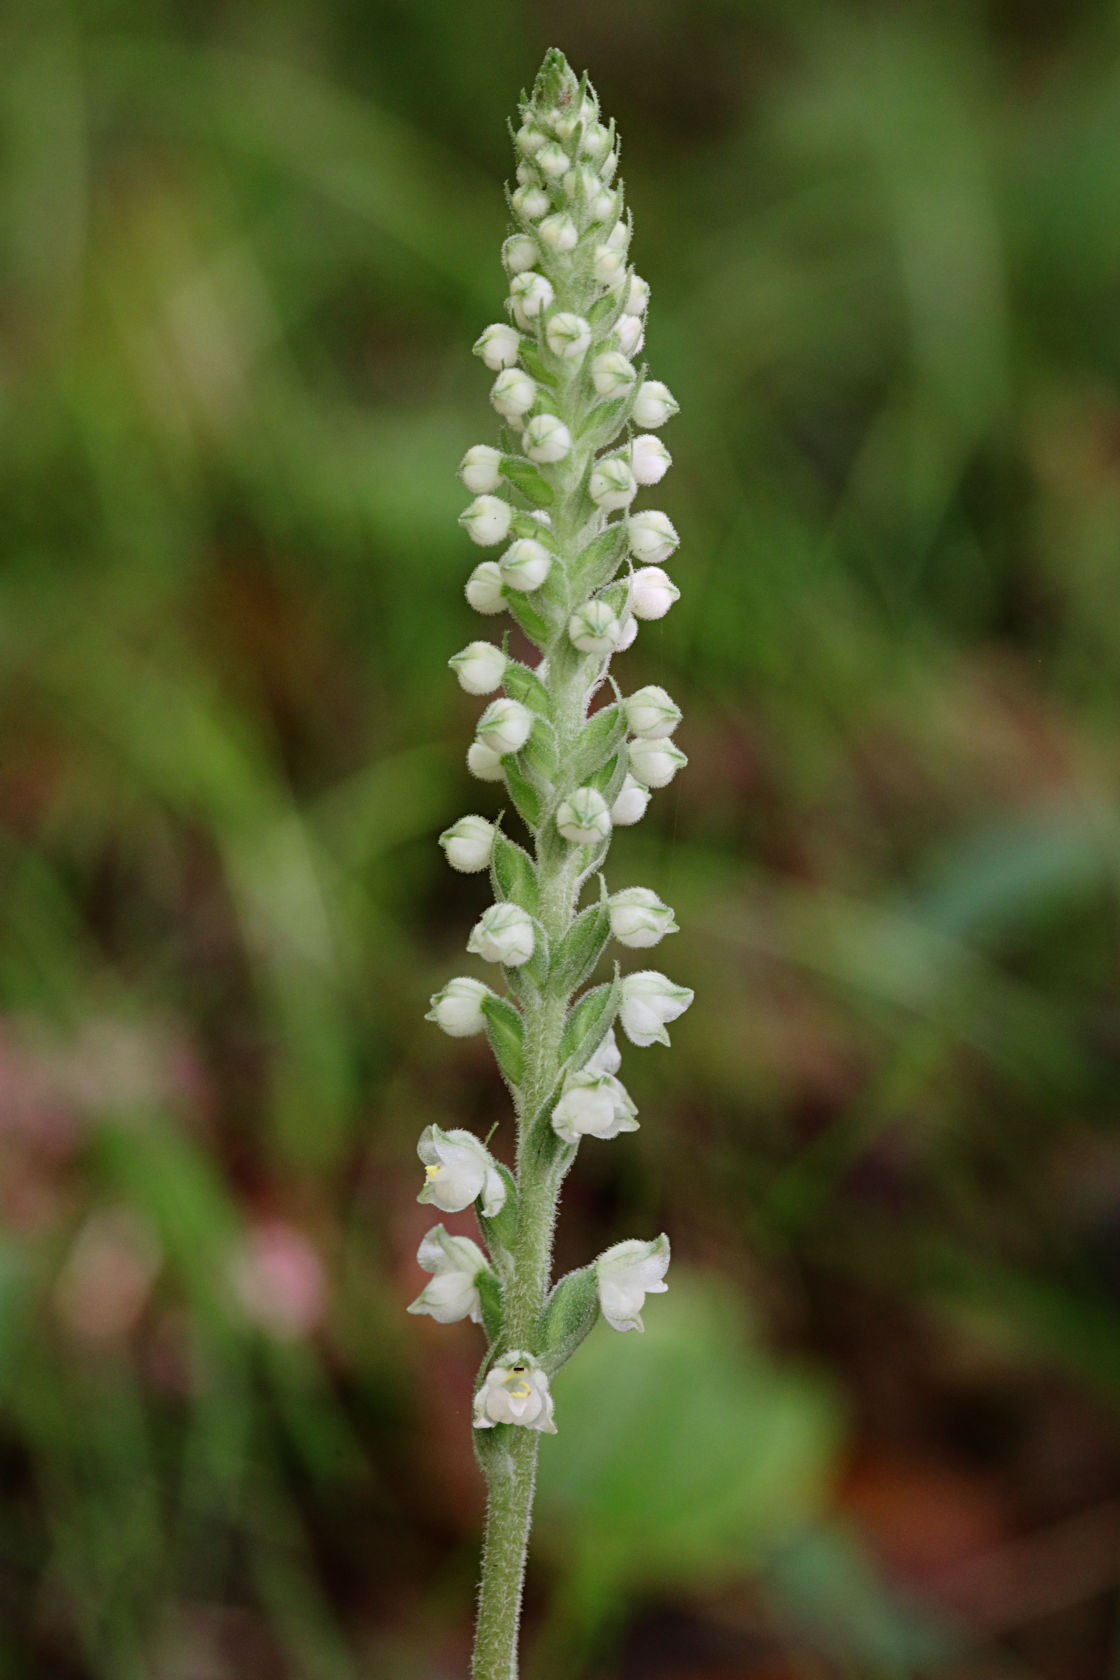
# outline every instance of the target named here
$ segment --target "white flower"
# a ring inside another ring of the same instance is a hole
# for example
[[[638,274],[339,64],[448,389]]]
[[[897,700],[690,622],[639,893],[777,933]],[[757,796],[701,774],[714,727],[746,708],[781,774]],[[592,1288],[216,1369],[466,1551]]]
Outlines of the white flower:
[[[648,948],[657,944],[667,934],[679,931],[672,909],[664,904],[650,888],[634,887],[617,892],[608,899],[610,927],[614,939],[631,948]]]
[[[631,826],[639,822],[644,815],[651,797],[648,789],[640,784],[632,775],[627,774],[622,787],[611,809],[612,822],[614,826]]]
[[[633,439],[630,453],[631,465],[636,481],[643,486],[656,485],[664,477],[672,461],[671,455],[660,439],[650,433],[643,433]]]
[[[570,216],[564,213],[556,213],[546,217],[540,222],[538,232],[541,240],[552,252],[567,253],[574,248],[578,240],[578,231],[575,223]]]
[[[633,735],[650,739],[662,739],[670,736],[681,720],[681,711],[664,689],[658,685],[647,685],[631,694],[625,701],[624,706],[628,727]]]
[[[611,1027],[598,1048],[585,1064],[585,1071],[600,1073],[617,1074],[621,1065],[621,1054],[613,1028]]]
[[[554,354],[564,359],[574,360],[583,355],[590,343],[591,337],[590,327],[585,318],[570,312],[559,312],[550,317],[545,328],[545,340]]]
[[[640,351],[644,344],[645,334],[644,324],[640,316],[624,313],[617,322],[614,330],[618,340],[620,350],[626,357],[632,357]]]
[[[516,419],[528,412],[536,399],[536,382],[520,368],[508,367],[498,375],[491,389],[490,402],[498,413],[507,418]]]
[[[631,275],[630,286],[627,298],[626,309],[628,314],[639,316],[644,315],[649,303],[650,289],[648,282],[636,273]]]
[[[668,1237],[663,1234],[650,1243],[632,1239],[618,1243],[603,1253],[596,1263],[600,1305],[604,1318],[617,1331],[644,1330],[641,1312],[646,1294],[666,1292],[668,1285],[663,1281],[670,1262],[670,1247]]]
[[[556,814],[556,826],[561,835],[573,844],[588,845],[607,839],[611,830],[611,817],[606,801],[598,791],[590,787],[583,787],[576,790],[560,804]]]
[[[528,162],[523,161],[516,166],[516,177],[521,187],[542,187],[542,182],[539,172]]]
[[[628,613],[626,617],[619,635],[615,643],[614,651],[619,652],[625,651],[635,642],[638,632],[638,622],[633,613]]]
[[[677,772],[687,764],[687,757],[669,740],[648,739],[640,737],[630,741],[628,752],[630,770],[639,782],[650,788],[661,788],[669,785]]]
[[[472,814],[463,817],[440,835],[439,844],[443,847],[448,863],[459,872],[474,873],[485,869],[490,865],[495,829],[491,822],[481,816]]]
[[[504,676],[507,660],[501,649],[486,641],[476,641],[471,643],[447,662],[455,672],[461,687],[468,693],[479,695],[491,693],[500,687]]]
[[[606,188],[602,188],[588,197],[588,212],[592,223],[605,223],[616,215],[619,202],[618,195]]]
[[[513,275],[531,268],[539,260],[540,250],[536,241],[527,234],[515,234],[506,239],[502,247],[502,261],[507,273]]]
[[[505,586],[521,592],[530,592],[540,587],[546,579],[551,568],[552,558],[548,550],[537,540],[530,538],[521,538],[514,542],[502,557],[499,566],[502,581]]]
[[[547,143],[547,137],[544,133],[530,125],[522,125],[518,130],[515,136],[515,141],[518,148],[525,156],[532,157]]]
[[[456,1129],[445,1132],[435,1124],[425,1127],[417,1146],[417,1152],[426,1169],[426,1182],[417,1199],[420,1203],[431,1203],[444,1212],[460,1212],[479,1199],[483,1216],[491,1218],[501,1211],[507,1197],[507,1186],[493,1158],[478,1138],[468,1131]]]
[[[619,620],[613,610],[605,601],[594,599],[585,603],[574,612],[569,620],[568,633],[573,645],[582,652],[596,654],[608,654],[614,650],[621,630]]]
[[[566,458],[572,447],[571,433],[566,425],[553,414],[538,414],[529,420],[525,428],[523,440],[526,455],[532,460],[540,464],[554,464]]]
[[[498,563],[486,560],[474,568],[465,587],[465,595],[470,606],[484,615],[493,615],[504,611],[506,606]]]
[[[482,1007],[484,1000],[493,994],[484,984],[468,977],[455,977],[430,999],[431,1008],[425,1019],[433,1022],[451,1037],[473,1037],[485,1030],[486,1020]]]
[[[554,1406],[546,1374],[531,1355],[512,1350],[504,1356],[508,1363],[491,1367],[474,1399],[474,1428],[488,1428],[504,1423],[555,1433]]]
[[[645,381],[639,389],[632,412],[633,423],[644,428],[657,429],[679,411],[679,406],[666,385],[660,381]]]
[[[582,146],[582,153],[594,162],[598,162],[607,155],[611,147],[611,135],[609,129],[601,124],[596,124],[585,129]]]
[[[511,366],[516,362],[520,349],[520,335],[513,327],[505,323],[495,323],[485,329],[473,347],[473,351],[493,372]]]
[[[628,248],[631,237],[631,229],[627,222],[620,219],[616,222],[608,236],[606,243],[608,247],[624,253]]]
[[[614,456],[601,461],[590,475],[588,489],[591,499],[605,512],[615,511],[628,506],[637,493],[637,484],[629,465],[622,457]]]
[[[527,329],[545,309],[551,305],[555,298],[554,288],[547,278],[535,271],[530,270],[515,275],[511,283],[510,300],[516,321],[522,329]]]
[[[480,956],[483,960],[511,967],[521,966],[532,957],[535,946],[535,932],[532,917],[517,904],[500,901],[487,909],[472,930],[467,943],[467,952]]]
[[[479,1276],[491,1271],[485,1255],[469,1237],[449,1235],[442,1225],[436,1225],[422,1239],[417,1252],[417,1260],[422,1269],[432,1274],[432,1280],[406,1309],[409,1313],[428,1314],[439,1323],[451,1323],[467,1318],[476,1323],[483,1322],[478,1284]]]
[[[480,717],[476,730],[477,738],[501,756],[520,751],[528,739],[533,727],[533,713],[519,701],[504,697],[490,703]]]
[[[492,495],[479,495],[460,516],[459,522],[466,530],[472,541],[480,546],[492,546],[504,540],[508,533],[512,517],[512,510],[509,503]]]
[[[679,537],[667,515],[660,511],[646,510],[632,516],[628,522],[627,541],[630,552],[641,563],[660,564],[672,554],[679,544]]]
[[[469,772],[480,780],[488,782],[500,782],[505,779],[500,755],[483,742],[476,741],[471,744],[467,754],[467,764]]]
[[[515,214],[527,221],[534,221],[545,215],[549,207],[548,195],[538,186],[520,186],[512,193],[510,202]]]
[[[609,288],[615,286],[626,274],[625,256],[607,244],[596,247],[593,263],[593,276],[599,283]]]
[[[476,495],[497,490],[502,483],[500,470],[503,458],[501,451],[490,446],[476,444],[467,451],[458,469],[458,476],[466,489]]]
[[[672,606],[680,597],[680,591],[665,571],[656,565],[638,569],[632,576],[630,584],[629,604],[635,616],[641,620],[650,621],[663,618]]]
[[[551,180],[559,180],[568,169],[570,160],[564,148],[554,143],[549,143],[536,154],[535,161],[542,173]]]
[[[636,377],[634,368],[625,355],[618,351],[606,351],[595,357],[591,364],[592,381],[599,395],[608,398],[617,396],[628,390]]]
[[[578,1143],[580,1136],[588,1135],[607,1140],[625,1132],[637,1131],[636,1108],[621,1082],[610,1073],[584,1068],[565,1079],[562,1095],[551,1116],[552,1129],[567,1143]]]
[[[675,1021],[692,1003],[694,995],[692,990],[674,985],[667,977],[657,971],[640,971],[623,978],[619,1019],[626,1035],[636,1046],[647,1047],[655,1043],[670,1044],[664,1023]]]

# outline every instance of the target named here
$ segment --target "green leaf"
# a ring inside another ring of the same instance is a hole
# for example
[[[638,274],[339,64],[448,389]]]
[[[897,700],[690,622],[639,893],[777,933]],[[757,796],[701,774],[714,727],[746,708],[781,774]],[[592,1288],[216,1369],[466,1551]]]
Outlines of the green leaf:
[[[487,1034],[500,1071],[510,1085],[519,1088],[523,1077],[524,1053],[524,1031],[522,1017],[514,1005],[504,998],[492,995],[483,1000],[482,1009],[487,1021]]]
[[[501,1291],[497,1278],[489,1269],[479,1273],[476,1283],[479,1293],[481,1310],[484,1330],[492,1347],[501,1344],[504,1324]]]
[[[556,949],[549,969],[549,986],[554,996],[567,997],[589,977],[598,962],[610,936],[609,912],[606,904],[591,905],[577,916]]]
[[[597,1050],[614,1022],[621,998],[621,985],[617,972],[614,980],[591,989],[569,1011],[563,1031],[560,1054],[566,1072],[578,1071]]]
[[[549,390],[556,390],[556,376],[542,357],[537,347],[523,335],[519,355],[524,366],[535,380]]]
[[[534,781],[548,785],[554,781],[558,768],[558,751],[555,732],[550,723],[542,717],[536,717],[531,735],[518,756],[520,764]]]
[[[541,796],[519,769],[515,758],[511,756],[501,762],[507,787],[516,809],[528,828],[535,832],[540,825],[541,815]]]
[[[494,837],[491,860],[491,881],[496,899],[517,904],[534,917],[538,912],[539,890],[535,866],[528,853],[498,830]]]
[[[506,694],[524,704],[539,715],[548,716],[550,708],[549,692],[530,668],[514,660],[508,660],[502,680]]]
[[[509,612],[515,621],[534,644],[543,651],[551,638],[550,626],[544,614],[530,600],[527,594],[516,592],[507,592],[506,599]]]
[[[552,505],[555,499],[554,491],[533,464],[515,455],[505,455],[500,468],[501,475],[537,507],[546,508]]]
[[[565,765],[566,777],[572,786],[581,786],[615,754],[626,739],[627,730],[625,714],[616,702],[597,711],[584,727]]]
[[[585,783],[601,793],[609,806],[613,804],[621,790],[626,776],[628,765],[628,754],[624,747],[612,757],[598,770],[589,774]]]
[[[543,1367],[550,1376],[564,1365],[593,1328],[599,1316],[598,1282],[595,1264],[569,1273],[558,1282],[549,1296],[542,1315],[539,1339],[540,1352],[538,1356]]]
[[[586,317],[590,326],[596,330],[595,337],[600,338],[613,329],[624,312],[630,286],[624,285],[616,293],[609,292],[595,302],[587,312]]]
[[[594,407],[577,431],[577,442],[592,440],[595,447],[600,447],[611,441],[621,430],[629,418],[641,381],[636,377],[630,388],[624,395],[601,402]]]
[[[612,578],[625,551],[626,523],[623,519],[608,526],[588,543],[575,558],[569,569],[573,600],[592,593],[604,586]]]

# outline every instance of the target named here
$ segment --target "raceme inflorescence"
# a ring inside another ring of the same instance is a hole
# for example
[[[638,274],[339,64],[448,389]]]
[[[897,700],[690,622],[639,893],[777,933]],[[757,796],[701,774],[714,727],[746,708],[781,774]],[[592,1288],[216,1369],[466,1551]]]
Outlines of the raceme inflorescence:
[[[665,512],[634,507],[641,489],[660,483],[672,459],[657,432],[678,409],[670,391],[639,364],[650,288],[629,263],[631,228],[617,171],[618,146],[586,77],[577,81],[560,52],[548,52],[514,136],[518,179],[508,198],[514,228],[502,247],[509,319],[486,327],[473,349],[493,377],[489,398],[500,423],[498,442],[469,448],[458,473],[473,498],[460,520],[472,542],[497,554],[478,563],[466,583],[467,602],[482,616],[506,615],[540,654],[534,663],[510,656],[509,638],[473,640],[449,661],[464,691],[486,698],[466,762],[478,780],[499,784],[530,836],[528,849],[506,834],[502,816],[465,815],[440,837],[448,862],[456,871],[489,873],[494,899],[470,932],[466,949],[499,975],[493,986],[468,976],[453,977],[433,998],[429,1018],[454,1037],[486,1033],[514,1102],[518,1142],[513,1172],[470,1132],[429,1125],[417,1146],[426,1173],[420,1200],[448,1214],[474,1208],[485,1249],[436,1225],[422,1241],[417,1259],[431,1279],[409,1310],[446,1322],[469,1318],[481,1325],[489,1343],[473,1399],[474,1440],[490,1492],[474,1665],[475,1680],[508,1680],[516,1674],[519,1610],[539,1436],[563,1426],[549,1383],[601,1316],[615,1331],[641,1330],[644,1296],[665,1290],[669,1239],[624,1240],[551,1286],[552,1237],[560,1188],[584,1137],[605,1141],[637,1128],[636,1108],[621,1080],[616,1025],[635,1047],[669,1043],[666,1027],[688,1008],[693,994],[655,969],[639,969],[585,988],[610,943],[643,952],[677,930],[673,912],[648,886],[609,889],[602,871],[614,827],[634,824],[687,760],[672,739],[682,713],[662,687],[650,684],[624,697],[609,674],[612,657],[632,646],[642,621],[663,618],[679,595],[667,571],[679,541]]]

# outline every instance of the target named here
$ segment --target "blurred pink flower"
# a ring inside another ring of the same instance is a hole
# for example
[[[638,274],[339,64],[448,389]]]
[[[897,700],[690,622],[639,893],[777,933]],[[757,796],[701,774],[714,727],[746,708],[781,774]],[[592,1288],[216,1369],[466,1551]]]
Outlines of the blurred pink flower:
[[[256,1325],[273,1335],[286,1339],[309,1335],[321,1324],[326,1307],[327,1285],[325,1270],[318,1252],[303,1234],[285,1221],[275,1220],[259,1223],[247,1234],[230,1262],[231,1284],[244,1311]]]

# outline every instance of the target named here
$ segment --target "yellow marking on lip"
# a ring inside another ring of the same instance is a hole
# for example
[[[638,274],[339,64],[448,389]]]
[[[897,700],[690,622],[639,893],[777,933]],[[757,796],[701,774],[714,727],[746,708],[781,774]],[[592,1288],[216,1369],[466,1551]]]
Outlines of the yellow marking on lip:
[[[528,1398],[532,1392],[531,1386],[522,1379],[515,1379],[511,1377],[506,1379],[503,1386],[512,1398]]]
[[[436,1163],[427,1166],[425,1170],[427,1180],[430,1181],[440,1173],[443,1169],[441,1164]]]

